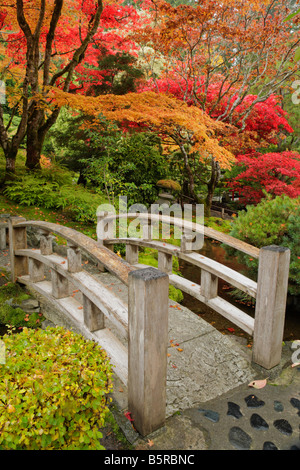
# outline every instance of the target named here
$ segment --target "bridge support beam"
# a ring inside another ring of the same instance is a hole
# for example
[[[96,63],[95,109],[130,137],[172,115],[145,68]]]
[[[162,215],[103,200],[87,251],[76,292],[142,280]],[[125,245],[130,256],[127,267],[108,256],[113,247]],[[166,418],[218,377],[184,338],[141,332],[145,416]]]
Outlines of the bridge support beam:
[[[168,328],[169,282],[169,276],[153,268],[147,268],[131,272],[129,276],[128,335],[128,407],[134,421],[134,426],[143,437],[164,425],[166,409],[166,386],[167,364]]]
[[[11,276],[12,282],[16,282],[18,276],[28,275],[28,260],[26,256],[16,256],[15,253],[16,250],[27,248],[27,236],[26,227],[14,227],[18,223],[26,220],[25,218],[19,217],[11,217],[9,220],[9,242],[10,254],[11,272]]]
[[[253,361],[266,369],[271,369],[280,363],[281,358],[285,316],[287,291],[289,274],[290,249],[274,245],[261,248],[259,258],[258,281],[255,316],[253,346]]]
[[[87,327],[91,332],[96,331],[100,329],[103,329],[105,325],[104,320],[104,315],[101,311],[94,303],[90,301],[90,299],[83,294],[83,306],[84,322]]]

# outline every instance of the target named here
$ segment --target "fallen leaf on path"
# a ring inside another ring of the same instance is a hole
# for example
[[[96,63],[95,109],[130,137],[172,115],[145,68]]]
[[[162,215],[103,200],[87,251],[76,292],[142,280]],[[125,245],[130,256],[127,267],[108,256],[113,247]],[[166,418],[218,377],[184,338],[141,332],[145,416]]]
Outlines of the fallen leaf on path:
[[[257,389],[260,389],[266,386],[267,382],[267,379],[262,379],[264,380],[256,380],[248,384],[251,387],[253,387]]]
[[[133,422],[134,421],[132,417],[131,418],[131,413],[128,411],[124,413],[124,416],[131,422]]]

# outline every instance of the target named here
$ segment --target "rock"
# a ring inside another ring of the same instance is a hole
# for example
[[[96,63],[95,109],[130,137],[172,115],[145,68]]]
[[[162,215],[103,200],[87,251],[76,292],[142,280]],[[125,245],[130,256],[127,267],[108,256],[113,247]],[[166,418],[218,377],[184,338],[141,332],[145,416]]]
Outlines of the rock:
[[[26,312],[30,313],[34,311],[35,312],[39,311],[40,309],[40,302],[35,299],[25,299],[27,300],[23,300],[20,306],[20,308]]]
[[[229,440],[232,445],[237,449],[242,450],[249,450],[251,446],[252,440],[250,436],[244,431],[240,428],[238,427],[234,427],[230,429],[229,434]]]
[[[238,419],[243,416],[240,410],[240,406],[235,403],[231,402],[228,402],[228,408],[227,415],[235,417],[237,419]]]
[[[260,430],[265,430],[269,428],[269,426],[265,420],[259,415],[257,414],[253,414],[250,419],[250,423],[253,428]]]
[[[288,421],[284,419],[279,419],[281,420],[277,420],[273,423],[276,429],[285,435],[291,435],[293,431],[291,426],[289,422]]]

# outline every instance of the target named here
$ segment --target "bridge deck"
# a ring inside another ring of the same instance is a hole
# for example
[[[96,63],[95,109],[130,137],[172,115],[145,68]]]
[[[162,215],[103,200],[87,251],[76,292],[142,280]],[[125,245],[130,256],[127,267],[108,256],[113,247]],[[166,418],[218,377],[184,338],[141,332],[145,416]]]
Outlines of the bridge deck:
[[[170,300],[169,305],[169,333],[168,356],[167,385],[167,416],[171,416],[174,412],[195,406],[199,403],[213,399],[243,384],[250,382],[255,376],[255,371],[251,366],[251,359],[246,350],[227,336],[220,333],[212,326],[186,308]],[[118,403],[120,408],[127,409],[126,381],[127,375],[126,365],[126,340],[120,336],[118,341],[114,342],[112,333],[117,333],[114,323],[107,323],[106,328],[92,333],[85,329],[80,317],[78,306],[81,301],[81,294],[77,293],[68,298],[58,300],[70,314],[67,319],[48,302],[44,296],[40,295],[43,289],[50,295],[50,284],[46,281],[38,283],[41,291],[34,294],[39,298],[46,317],[54,323],[63,325],[99,342],[111,357],[114,364],[114,354],[119,357],[123,354],[124,360],[119,373],[122,379],[115,377],[114,396]],[[128,297],[127,287],[119,280],[108,272],[101,273],[92,262],[84,266],[91,275],[98,279],[126,304]],[[9,261],[8,250],[5,250],[5,257],[1,256],[0,269],[3,264],[9,270]],[[26,285],[26,277],[23,280]]]
[[[170,299],[169,304],[169,333],[168,356],[167,385],[167,416],[171,416],[174,412],[195,406],[199,403],[210,400],[252,380],[256,374],[251,365],[251,360],[246,351],[227,336],[223,335],[212,326],[186,308]],[[64,325],[98,342],[106,349],[113,363],[115,354],[119,358],[122,354],[126,362],[126,340],[118,334],[118,330],[112,322],[107,321],[106,328],[92,333],[88,332],[80,319],[76,297],[80,303],[80,292],[73,297],[58,300],[63,306],[71,312],[68,321],[48,303],[41,296],[40,300],[44,307],[46,316],[55,323]],[[90,264],[84,267],[126,304],[128,297],[127,286],[110,273],[100,273],[94,265]],[[127,406],[126,382],[127,376],[126,364],[118,364],[119,378],[115,377],[114,397],[117,401],[120,408],[126,410]],[[115,341],[111,332],[119,336],[119,341]],[[43,283],[38,283],[41,287]]]

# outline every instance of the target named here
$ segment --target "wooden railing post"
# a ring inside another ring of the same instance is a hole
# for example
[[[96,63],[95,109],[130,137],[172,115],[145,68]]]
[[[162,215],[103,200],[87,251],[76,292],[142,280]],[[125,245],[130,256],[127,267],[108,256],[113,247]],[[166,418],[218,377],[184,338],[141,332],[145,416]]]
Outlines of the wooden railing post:
[[[280,363],[281,357],[285,315],[288,283],[290,256],[290,249],[273,245],[260,248],[257,288],[257,292],[254,329],[253,342],[253,361],[266,369],[270,369]]]
[[[100,329],[103,329],[105,325],[103,312],[87,297],[83,294],[83,307],[84,323],[91,332],[96,331]]]
[[[68,267],[68,271],[72,273],[80,272],[82,269],[82,256],[80,248],[76,245],[70,242],[67,242],[67,247],[68,245],[67,251]]]
[[[172,274],[173,262],[173,258],[172,254],[167,253],[158,251],[158,269],[162,272],[166,273],[167,274]]]
[[[9,220],[9,242],[10,254],[11,272],[11,276],[12,282],[16,282],[17,276],[28,275],[28,260],[26,256],[15,256],[15,251],[19,249],[27,249],[27,238],[26,227],[16,227],[15,225],[20,222],[27,220],[21,217],[11,217]]]
[[[47,256],[47,255],[51,255],[53,252],[53,244],[52,246],[54,236],[50,233],[47,231],[43,230],[39,230],[40,236],[40,248],[41,254]]]
[[[108,244],[110,245],[105,245],[105,241],[105,239],[115,238],[115,227],[116,221],[112,218],[106,221],[106,217],[107,217],[112,214],[106,211],[102,211],[102,212],[97,213],[97,240],[99,244],[107,246],[105,247],[114,252],[114,245]]]
[[[218,277],[208,272],[203,269],[201,269],[201,295],[203,295],[207,300],[217,297],[218,293]]]
[[[139,259],[139,249],[138,245],[133,245],[127,244],[126,247],[126,260],[128,263],[133,265],[138,263]]]
[[[6,248],[7,243],[6,242],[6,235],[7,227],[6,223],[0,223],[0,250],[5,250]]]
[[[146,268],[129,273],[128,336],[128,407],[133,418],[135,427],[141,435],[145,436],[164,425],[166,410],[166,385],[167,363],[168,329],[168,312],[169,280],[168,276],[154,268]]]

